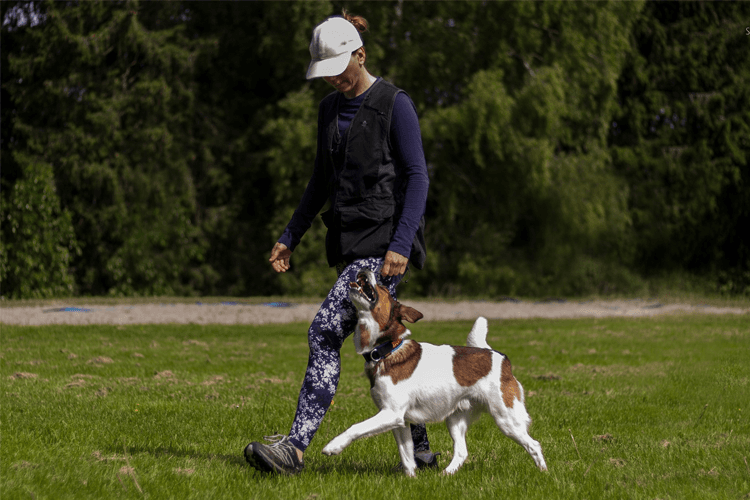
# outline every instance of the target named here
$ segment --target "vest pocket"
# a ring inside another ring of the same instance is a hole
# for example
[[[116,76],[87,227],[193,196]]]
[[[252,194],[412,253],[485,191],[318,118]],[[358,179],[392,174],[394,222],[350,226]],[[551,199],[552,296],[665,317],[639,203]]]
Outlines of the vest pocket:
[[[379,257],[385,255],[391,240],[393,231],[395,206],[391,199],[383,200],[374,199],[352,206],[340,207],[341,247],[341,253],[344,260],[369,257]]]

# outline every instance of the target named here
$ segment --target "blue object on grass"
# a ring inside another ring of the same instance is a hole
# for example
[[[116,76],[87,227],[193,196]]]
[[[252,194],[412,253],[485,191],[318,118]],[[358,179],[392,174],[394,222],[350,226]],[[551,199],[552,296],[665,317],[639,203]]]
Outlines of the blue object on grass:
[[[272,302],[268,303],[263,303],[262,305],[269,307],[273,307],[282,308],[291,307],[294,305],[293,304],[286,302]]]

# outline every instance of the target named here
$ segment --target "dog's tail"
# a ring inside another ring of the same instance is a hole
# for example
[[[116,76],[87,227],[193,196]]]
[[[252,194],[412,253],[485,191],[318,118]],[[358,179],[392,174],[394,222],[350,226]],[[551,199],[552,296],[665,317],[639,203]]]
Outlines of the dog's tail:
[[[488,329],[488,324],[486,319],[480,316],[475,322],[470,333],[469,334],[467,340],[466,345],[470,347],[475,347],[487,349],[491,349],[486,340]]]

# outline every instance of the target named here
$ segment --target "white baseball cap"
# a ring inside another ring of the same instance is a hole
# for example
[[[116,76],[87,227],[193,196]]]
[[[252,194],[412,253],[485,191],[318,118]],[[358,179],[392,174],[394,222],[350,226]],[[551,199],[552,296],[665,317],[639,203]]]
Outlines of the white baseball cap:
[[[351,58],[351,53],[363,46],[359,32],[353,24],[342,17],[331,17],[314,28],[311,42],[309,47],[312,60],[309,66],[306,77],[308,80],[321,77],[337,76],[345,71]]]

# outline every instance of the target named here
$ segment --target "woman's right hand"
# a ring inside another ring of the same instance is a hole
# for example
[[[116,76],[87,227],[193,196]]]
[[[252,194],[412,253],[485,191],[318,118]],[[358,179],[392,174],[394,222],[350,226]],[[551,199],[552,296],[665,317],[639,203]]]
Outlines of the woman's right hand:
[[[278,273],[286,272],[290,267],[290,259],[292,252],[287,246],[278,242],[274,246],[269,261],[271,264],[273,269]]]

